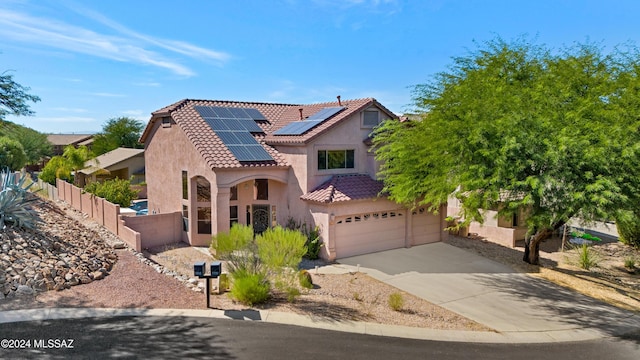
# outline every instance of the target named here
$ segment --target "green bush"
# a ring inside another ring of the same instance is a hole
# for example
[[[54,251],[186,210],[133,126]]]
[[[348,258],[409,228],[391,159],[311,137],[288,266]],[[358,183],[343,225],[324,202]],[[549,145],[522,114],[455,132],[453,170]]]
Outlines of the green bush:
[[[21,143],[9,137],[4,136],[0,138],[0,168],[4,169],[7,168],[11,171],[16,171],[22,169],[27,162],[27,156],[23,147]]]
[[[239,272],[250,274],[261,273],[263,267],[259,258],[258,258],[256,245],[254,241],[254,233],[252,227],[235,223],[228,232],[220,232],[213,236],[211,246],[212,251],[218,259],[227,261],[227,266],[232,277]]]
[[[620,241],[628,245],[640,248],[640,216],[638,212],[628,211],[620,211],[616,217],[616,225],[619,236]]]
[[[395,292],[389,295],[388,303],[391,309],[395,311],[401,311],[404,305],[404,299],[401,293]]]
[[[264,232],[256,237],[256,240],[259,256],[265,265],[271,270],[276,273],[281,273],[283,269],[287,268],[296,270],[306,251],[305,245],[306,237],[298,231],[287,229],[277,226],[278,227],[268,229]]]
[[[71,173],[71,169],[66,160],[66,159],[61,156],[53,156],[47,163],[40,173],[39,178],[43,181],[55,186],[56,184],[56,179],[59,178],[71,182],[73,179]]]
[[[238,301],[246,305],[252,306],[252,305],[261,303],[269,299],[270,289],[270,285],[264,274],[250,274],[241,271],[233,275],[233,284],[231,290],[231,296]]]
[[[596,255],[588,244],[582,244],[582,246],[578,248],[578,265],[583,269],[588,270],[593,267],[596,267],[598,263],[598,259]]]
[[[85,186],[84,191],[91,193],[112,203],[120,205],[122,207],[129,207],[132,201],[137,198],[137,191],[133,190],[129,180],[119,179],[117,178],[104,181],[105,182],[97,182],[91,183]]]
[[[300,286],[307,289],[311,289],[314,287],[312,277],[310,273],[306,270],[302,269],[299,273],[299,280]]]

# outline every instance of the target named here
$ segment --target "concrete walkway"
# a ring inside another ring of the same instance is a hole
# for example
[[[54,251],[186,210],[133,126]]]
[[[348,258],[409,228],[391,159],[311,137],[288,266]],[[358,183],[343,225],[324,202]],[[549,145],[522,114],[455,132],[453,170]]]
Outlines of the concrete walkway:
[[[547,281],[516,272],[504,265],[444,243],[435,243],[406,249],[399,249],[342,259],[330,271],[361,271],[379,280],[490,327],[512,340],[525,342],[582,340],[619,335],[631,332],[640,333],[640,317],[631,312],[623,310],[566,289]]]

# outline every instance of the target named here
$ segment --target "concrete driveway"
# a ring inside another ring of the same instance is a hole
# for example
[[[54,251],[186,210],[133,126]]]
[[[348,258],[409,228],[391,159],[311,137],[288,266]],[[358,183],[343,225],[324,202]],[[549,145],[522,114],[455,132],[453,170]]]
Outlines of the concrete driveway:
[[[529,275],[515,272],[509,267],[445,243],[435,243],[409,248],[404,248],[341,259],[338,266],[354,270],[358,269],[377,279],[490,327],[501,333],[509,333],[514,338],[545,334],[552,341],[579,340],[600,336],[611,336],[640,331],[640,317],[631,312],[622,310]]]

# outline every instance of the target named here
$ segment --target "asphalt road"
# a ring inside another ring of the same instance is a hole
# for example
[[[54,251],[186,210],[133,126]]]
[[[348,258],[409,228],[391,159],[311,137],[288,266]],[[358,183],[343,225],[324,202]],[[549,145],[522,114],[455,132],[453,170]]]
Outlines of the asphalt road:
[[[385,359],[516,359],[520,360],[537,359],[598,359],[637,360],[640,355],[640,339],[606,339],[588,342],[514,345],[440,342],[364,335],[260,322],[188,317],[112,317],[8,323],[0,325],[0,338],[2,342],[0,359],[111,359],[252,359]]]

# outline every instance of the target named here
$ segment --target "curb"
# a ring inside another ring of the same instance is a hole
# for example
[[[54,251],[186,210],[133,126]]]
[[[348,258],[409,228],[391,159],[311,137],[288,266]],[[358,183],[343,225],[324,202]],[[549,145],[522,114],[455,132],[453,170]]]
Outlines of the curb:
[[[146,309],[132,308],[128,309],[108,308],[41,308],[37,309],[0,311],[0,324],[18,322],[70,319],[111,317],[144,316],[197,317],[249,321],[259,321],[269,323],[306,327],[327,330],[379,336],[424,340],[452,342],[487,343],[521,344],[536,343],[550,343],[595,340],[612,336],[595,329],[589,329],[577,328],[568,330],[552,331],[517,331],[500,333],[496,332],[448,330],[440,330],[374,323],[335,320],[310,316],[265,310],[225,310],[209,309],[205,310],[183,309]]]

